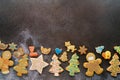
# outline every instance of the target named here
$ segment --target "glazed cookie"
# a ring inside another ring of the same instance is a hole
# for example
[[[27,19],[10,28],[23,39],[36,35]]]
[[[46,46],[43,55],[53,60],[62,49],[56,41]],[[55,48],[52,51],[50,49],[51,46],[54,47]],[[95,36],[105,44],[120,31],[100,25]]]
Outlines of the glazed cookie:
[[[82,65],[86,68],[87,68],[87,70],[86,75],[89,76],[93,76],[95,71],[96,74],[101,74],[103,72],[103,68],[100,67],[100,65],[102,61],[102,60],[98,58],[97,60],[94,54],[95,53],[88,53],[86,57],[86,58],[88,62],[86,62]]]
[[[112,76],[116,77],[118,72],[119,74],[120,72],[120,66],[119,68],[120,63],[119,58],[117,54],[113,54],[115,55],[113,56],[111,61],[108,63],[112,64],[107,68],[107,71],[111,72],[111,76]]]
[[[5,44],[0,41],[0,49],[3,50],[7,49],[8,45],[9,44]]]
[[[66,41],[68,42],[65,42],[65,45],[67,48],[68,53],[69,51],[73,52],[77,50],[75,47],[75,45],[72,45],[70,41]]]
[[[19,47],[17,51],[14,51],[13,55],[18,58],[23,55],[24,55],[25,52],[24,51],[22,47],[20,47],[20,49]]]
[[[80,72],[79,65],[80,63],[78,59],[79,59],[79,57],[75,52],[75,55],[74,53],[69,61],[69,64],[66,68],[67,71],[69,71],[69,75],[71,76],[75,76],[75,73],[79,73]]]
[[[49,54],[51,52],[51,48],[46,48],[42,46],[41,45],[40,49],[43,54]]]
[[[64,52],[63,53],[60,57],[59,59],[64,62],[68,61],[67,52],[66,51]]]
[[[12,60],[8,60],[11,58],[11,52],[9,51],[5,51],[2,53],[2,57],[0,57],[0,68],[3,74],[8,74],[9,72],[9,66],[13,66],[14,62]]]
[[[51,68],[50,67],[49,72],[54,74],[54,76],[59,76],[60,74],[61,73],[65,70],[60,66],[61,62],[59,61],[57,55],[54,54],[52,58],[51,64],[50,62]]]
[[[26,67],[28,66],[28,55],[26,53],[25,56],[24,54],[20,60],[19,60],[17,65],[15,67],[14,65],[14,69],[17,73],[17,76],[22,76],[23,74],[27,74],[28,72]]]
[[[88,50],[85,46],[84,44],[83,46],[79,46],[79,48],[78,53],[79,51],[81,55],[86,54],[87,49]]]

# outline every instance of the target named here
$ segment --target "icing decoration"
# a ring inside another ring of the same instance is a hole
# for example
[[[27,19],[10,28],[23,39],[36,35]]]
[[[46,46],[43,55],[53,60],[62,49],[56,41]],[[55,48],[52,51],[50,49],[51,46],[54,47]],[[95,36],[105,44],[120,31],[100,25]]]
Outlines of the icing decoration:
[[[60,73],[64,71],[62,67],[60,67],[61,62],[59,61],[57,56],[54,54],[52,58],[52,60],[50,64],[52,66],[49,71],[50,73],[54,73],[54,76],[59,76],[59,72]]]
[[[109,51],[104,52],[102,53],[102,57],[105,59],[110,59],[111,57],[111,52]]]
[[[34,52],[35,47],[33,46],[29,46],[30,53],[29,56],[32,57],[38,57],[38,53],[36,52]]]
[[[71,60],[70,58],[69,64],[66,68],[67,71],[69,71],[69,75],[72,76],[76,75],[74,74],[80,72],[80,70],[78,66],[80,64],[78,60],[79,58],[79,56],[75,53],[74,55],[73,53]]]
[[[41,75],[43,70],[43,69],[49,65],[49,64],[44,61],[43,59],[43,55],[41,55],[37,58],[30,58],[30,59],[32,63],[31,68],[30,66],[30,70],[37,70]]]
[[[40,49],[43,54],[49,54],[51,52],[51,48],[44,48],[42,45]]]
[[[101,54],[104,48],[104,46],[99,46],[95,48],[97,53]]]
[[[112,64],[107,68],[107,71],[111,72],[111,76],[112,76],[116,77],[119,72],[120,74],[120,66],[119,68],[120,64],[119,58],[117,54],[114,54],[111,61],[108,63]]]
[[[86,54],[86,52],[88,49],[83,45],[84,46],[79,46],[79,48],[78,53],[79,51],[82,56],[82,54]]]
[[[11,52],[9,51],[5,51],[2,53],[2,57],[0,57],[0,68],[3,74],[8,74],[9,72],[9,66],[13,66],[14,62],[12,60],[8,60],[11,58]]]
[[[66,50],[64,53],[63,51],[63,53],[60,57],[59,59],[64,62],[68,61],[67,54]]]
[[[75,45],[71,45],[70,41],[66,41],[68,42],[65,42],[65,46],[67,47],[67,51],[69,51],[73,52],[77,50],[75,47]]]
[[[86,68],[87,68],[87,70],[86,75],[89,76],[93,76],[95,71],[96,74],[101,74],[103,72],[103,68],[100,67],[100,65],[102,61],[100,58],[96,59],[95,60],[95,56],[94,53],[88,53],[86,57],[86,58],[88,62],[84,62],[83,66]]]
[[[17,76],[22,76],[24,74],[28,74],[27,68],[26,68],[28,65],[28,55],[24,54],[26,55],[23,55],[21,59],[17,62],[19,62],[16,66],[15,65],[13,69],[17,72]]]
[[[62,53],[62,49],[58,48],[55,48],[55,53],[58,55]]]
[[[12,43],[9,44],[9,49],[13,51],[17,49],[16,46],[17,48],[17,44],[16,44],[12,42]]]

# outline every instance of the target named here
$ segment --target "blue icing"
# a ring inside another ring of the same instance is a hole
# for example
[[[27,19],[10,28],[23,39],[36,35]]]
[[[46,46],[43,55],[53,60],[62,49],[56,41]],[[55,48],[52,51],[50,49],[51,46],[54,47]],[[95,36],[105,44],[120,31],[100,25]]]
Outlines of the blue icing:
[[[62,49],[56,48],[55,47],[55,51],[57,55],[61,54],[62,53]]]
[[[100,53],[101,54],[104,48],[104,46],[99,46],[95,48],[97,53]]]

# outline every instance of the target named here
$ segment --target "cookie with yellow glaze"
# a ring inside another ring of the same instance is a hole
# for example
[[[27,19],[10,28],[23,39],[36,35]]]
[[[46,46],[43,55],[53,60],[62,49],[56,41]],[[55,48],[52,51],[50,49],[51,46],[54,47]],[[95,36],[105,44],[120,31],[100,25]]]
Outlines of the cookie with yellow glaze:
[[[23,57],[22,55],[22,58],[19,60],[17,65],[16,66],[15,65],[13,69],[17,72],[17,76],[22,76],[23,74],[27,74],[28,72],[27,68],[26,68],[28,65],[28,55],[26,53]]]
[[[11,58],[11,52],[9,51],[5,51],[2,53],[2,57],[0,57],[0,68],[3,74],[8,74],[9,72],[9,66],[13,66],[14,62],[12,60],[8,60]]]

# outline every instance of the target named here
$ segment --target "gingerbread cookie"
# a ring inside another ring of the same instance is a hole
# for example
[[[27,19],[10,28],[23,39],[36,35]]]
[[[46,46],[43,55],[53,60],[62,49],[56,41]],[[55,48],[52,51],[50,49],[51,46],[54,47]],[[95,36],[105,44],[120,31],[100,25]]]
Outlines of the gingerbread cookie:
[[[13,53],[14,56],[18,58],[23,55],[24,55],[24,51],[23,48],[18,48],[18,50]]]
[[[34,46],[29,46],[30,53],[29,56],[32,57],[38,57],[39,56],[37,52],[34,52],[35,48]]]
[[[69,75],[72,76],[76,75],[75,74],[75,73],[79,73],[80,71],[79,66],[78,68],[79,64],[80,64],[78,58],[79,60],[79,56],[75,53],[76,54],[73,54],[69,62],[69,64],[66,68],[67,71],[69,71]]]
[[[120,54],[120,46],[114,46],[114,50],[118,53]]]
[[[79,48],[78,53],[79,51],[81,55],[84,54],[86,54],[87,49],[88,50],[85,46],[84,44],[83,46],[79,46]]]
[[[44,55],[41,55],[37,58],[30,58],[30,59],[32,63],[31,68],[30,66],[30,70],[37,70],[41,75],[42,73],[44,68],[48,66],[49,64],[48,63],[44,61],[43,56]]]
[[[67,47],[67,51],[69,51],[73,52],[77,50],[75,47],[75,45],[72,45],[70,41],[66,41],[68,42],[65,42],[65,46]]]
[[[86,57],[86,58],[88,62],[86,62],[82,65],[86,68],[87,68],[87,70],[86,75],[89,76],[93,76],[95,71],[96,74],[101,74],[103,72],[103,68],[100,67],[100,65],[102,61],[102,60],[98,58],[97,60],[94,54],[95,53],[88,53]]]
[[[102,57],[105,59],[110,59],[111,57],[111,52],[110,51],[106,51],[102,53]]]
[[[27,74],[28,72],[26,67],[28,66],[28,55],[26,54],[23,56],[22,57],[18,62],[19,62],[15,67],[14,65],[14,69],[17,73],[17,76],[22,76],[23,74]]]
[[[64,52],[63,53],[60,57],[59,59],[64,62],[68,61],[67,52],[66,51]]]
[[[11,58],[11,52],[9,51],[5,51],[2,53],[2,57],[0,57],[0,68],[3,74],[8,74],[9,72],[9,66],[13,66],[14,62],[12,60],[8,60]]]
[[[12,43],[9,44],[9,49],[13,51],[17,49],[17,44],[16,44],[12,42]]]
[[[0,41],[0,49],[3,50],[7,49],[8,45],[9,44],[5,44]]]
[[[49,54],[51,52],[51,48],[44,48],[42,45],[40,49],[43,54]]]
[[[50,62],[51,68],[49,70],[50,73],[54,73],[54,76],[59,76],[61,72],[65,71],[64,70],[60,65],[61,63],[58,59],[57,55],[54,54],[52,58],[51,64]]]
[[[112,76],[116,77],[118,72],[119,74],[120,72],[120,66],[119,68],[120,64],[119,58],[117,54],[113,54],[115,55],[113,56],[111,61],[108,63],[112,64],[107,68],[107,71],[111,72],[111,76]]]

